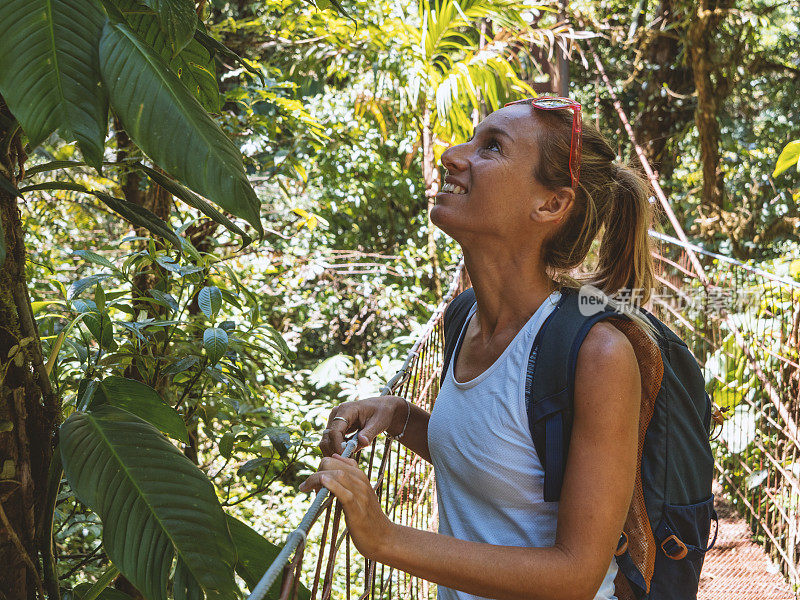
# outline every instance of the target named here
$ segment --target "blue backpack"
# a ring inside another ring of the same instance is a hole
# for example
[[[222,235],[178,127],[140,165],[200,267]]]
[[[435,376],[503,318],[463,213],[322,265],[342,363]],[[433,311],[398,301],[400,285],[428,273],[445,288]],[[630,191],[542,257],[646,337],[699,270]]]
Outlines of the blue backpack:
[[[525,395],[529,424],[534,445],[544,469],[544,499],[551,502],[559,499],[570,442],[573,408],[574,379],[578,350],[593,324],[607,319],[627,336],[634,348],[642,375],[643,389],[639,437],[639,465],[633,499],[615,556],[619,569],[615,583],[619,599],[676,600],[696,599],[704,556],[717,539],[708,542],[712,520],[718,521],[711,489],[714,463],[709,441],[712,417],[712,406],[699,365],[685,343],[661,321],[643,309],[638,309],[653,325],[658,337],[658,348],[627,315],[607,306],[588,316],[579,309],[579,295],[575,289],[563,288],[561,300],[543,324],[533,343],[526,374]],[[445,375],[451,358],[457,355],[456,342],[475,299],[474,290],[469,289],[456,296],[444,314],[445,353],[441,379]]]

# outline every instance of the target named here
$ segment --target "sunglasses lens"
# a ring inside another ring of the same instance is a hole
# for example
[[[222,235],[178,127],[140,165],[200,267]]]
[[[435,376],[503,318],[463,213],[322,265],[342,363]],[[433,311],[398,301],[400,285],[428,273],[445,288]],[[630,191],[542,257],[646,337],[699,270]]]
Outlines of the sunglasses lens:
[[[569,102],[561,99],[555,98],[537,98],[533,103],[537,106],[544,108],[549,108],[553,109],[558,108],[569,108],[573,105]]]

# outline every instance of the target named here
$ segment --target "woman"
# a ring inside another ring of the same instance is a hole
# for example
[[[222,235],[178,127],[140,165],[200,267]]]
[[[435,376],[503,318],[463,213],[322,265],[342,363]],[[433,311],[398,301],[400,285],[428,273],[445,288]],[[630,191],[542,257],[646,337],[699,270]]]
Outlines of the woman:
[[[647,232],[652,214],[645,181],[630,168],[615,163],[615,152],[593,126],[581,131],[579,111],[542,109],[524,100],[502,108],[481,121],[470,141],[450,148],[441,156],[448,173],[430,215],[432,222],[459,242],[477,299],[431,414],[393,395],[344,403],[332,411],[320,445],[325,455],[318,471],[301,485],[303,492],[325,486],[341,501],[354,543],[362,555],[439,584],[440,600],[483,598],[567,600],[614,599],[615,550],[631,501],[637,466],[637,426],[642,389],[636,355],[627,337],[612,325],[602,321],[593,326],[578,353],[571,443],[559,502],[543,502],[542,493],[543,472],[530,437],[521,392],[527,356],[536,332],[560,296],[560,287],[579,285],[569,274],[582,264],[603,224],[607,228],[599,247],[597,267],[586,280],[610,295],[622,288],[641,288],[646,302],[653,278]],[[365,447],[383,430],[434,465],[439,499],[439,534],[393,524],[382,511],[369,482],[354,460],[339,457],[344,433],[362,428],[358,447]]]

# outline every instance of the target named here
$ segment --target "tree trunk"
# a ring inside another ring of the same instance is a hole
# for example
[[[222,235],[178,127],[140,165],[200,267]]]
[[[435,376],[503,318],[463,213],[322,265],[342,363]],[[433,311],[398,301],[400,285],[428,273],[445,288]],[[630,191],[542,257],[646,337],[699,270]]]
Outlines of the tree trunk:
[[[638,103],[641,108],[638,117],[633,124],[636,139],[642,147],[650,164],[663,181],[670,178],[675,165],[675,154],[666,150],[671,138],[685,129],[694,119],[694,104],[690,97],[694,91],[694,82],[691,66],[680,61],[684,50],[681,40],[671,32],[686,18],[675,0],[661,0],[653,28],[644,32],[642,73],[647,79],[647,86],[642,86]]]
[[[24,234],[17,199],[0,189],[0,216],[7,254],[0,268],[0,566],[0,596],[9,600],[31,599],[44,594],[43,589],[46,584],[50,596],[57,595],[57,584],[51,574],[43,584],[39,558],[40,547],[49,555],[51,533],[47,525],[50,521],[46,504],[47,477],[55,443],[60,415],[60,402],[53,390],[45,370],[40,341],[29,298],[25,273],[25,257]],[[24,164],[25,157],[13,117],[0,96],[0,174],[16,185],[18,176],[16,172],[17,166]]]
[[[692,18],[687,32],[688,52],[692,62],[694,81],[698,99],[695,117],[699,138],[703,178],[702,189],[702,206],[707,215],[720,215],[723,207],[724,197],[724,181],[719,164],[720,160],[719,150],[720,132],[719,124],[717,119],[721,104],[727,94],[726,86],[720,85],[720,70],[715,58],[716,45],[715,41],[716,35],[725,16],[734,3],[733,0],[702,0]]]
[[[121,189],[126,200],[149,210],[164,221],[168,220],[171,209],[171,194],[153,182],[143,190],[141,173],[134,169],[121,169],[120,174]],[[137,271],[133,276],[132,305],[138,311],[145,310],[150,318],[164,317],[165,309],[150,302],[137,300],[146,295],[148,291],[156,288],[162,278],[166,276],[166,271],[154,263],[144,270]],[[137,151],[135,146],[128,136],[119,120],[115,118],[114,123],[115,137],[117,145],[116,160],[121,163],[135,155]],[[135,359],[124,372],[125,377],[152,385],[163,398],[169,383],[163,377],[153,382],[147,381],[144,369],[140,369]],[[114,588],[124,592],[136,600],[145,600],[141,592],[126,578],[122,574],[118,574],[112,584]],[[143,228],[136,228],[137,236],[149,237],[149,232]],[[154,348],[154,354],[160,354],[160,348]]]
[[[423,175],[425,186],[425,193],[428,203],[428,214],[435,203],[435,199],[440,187],[440,174],[435,164],[435,156],[433,146],[433,135],[431,119],[431,111],[427,103],[423,110],[423,124],[422,138],[423,146]],[[443,297],[441,283],[439,275],[440,269],[434,234],[436,228],[429,220],[428,224],[427,247],[432,266],[432,281],[437,303],[440,303]]]
[[[531,44],[529,51],[531,58],[539,67],[543,74],[548,75],[548,80],[543,82],[536,82],[532,80],[528,80],[527,82],[537,94],[556,94],[560,85],[559,72],[557,68],[550,60],[548,54],[548,49],[536,44]]]

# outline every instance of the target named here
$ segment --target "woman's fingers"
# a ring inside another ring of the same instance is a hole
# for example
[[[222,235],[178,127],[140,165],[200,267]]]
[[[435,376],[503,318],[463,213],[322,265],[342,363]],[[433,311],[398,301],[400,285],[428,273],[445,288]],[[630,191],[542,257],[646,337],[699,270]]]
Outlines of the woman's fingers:
[[[357,449],[361,449],[370,445],[377,435],[381,433],[387,429],[391,421],[391,419],[381,412],[375,412],[367,421],[359,434],[358,446]]]
[[[323,486],[338,498],[344,510],[347,524],[357,549],[369,558],[375,555],[390,536],[391,523],[381,509],[378,498],[365,473],[359,469],[355,460],[335,454],[322,459],[319,471],[308,478],[300,487],[301,491],[319,490]]]
[[[343,506],[349,506],[354,498],[354,495],[347,485],[347,475],[341,471],[327,471],[320,474],[320,483],[336,496]]]
[[[344,447],[344,437],[347,433],[360,429],[357,449],[361,449],[371,444],[378,435],[390,427],[399,401],[405,409],[405,401],[401,398],[394,396],[381,396],[358,401],[343,403],[331,411],[326,429],[324,431],[319,445],[323,455],[328,456],[342,451]]]
[[[300,491],[305,492],[313,490],[318,491],[322,486],[327,488],[344,502],[346,500],[339,494],[344,490],[348,490],[347,500],[351,499],[352,493],[348,491],[359,484],[359,480],[363,478],[367,485],[366,478],[358,467],[355,460],[342,457],[337,454],[321,459],[318,472],[313,474],[299,486]]]
[[[345,403],[337,407],[331,411],[326,429],[323,432],[322,438],[319,445],[323,455],[328,456],[342,451],[344,447],[344,436],[349,431],[358,423],[358,410],[354,407]]]

